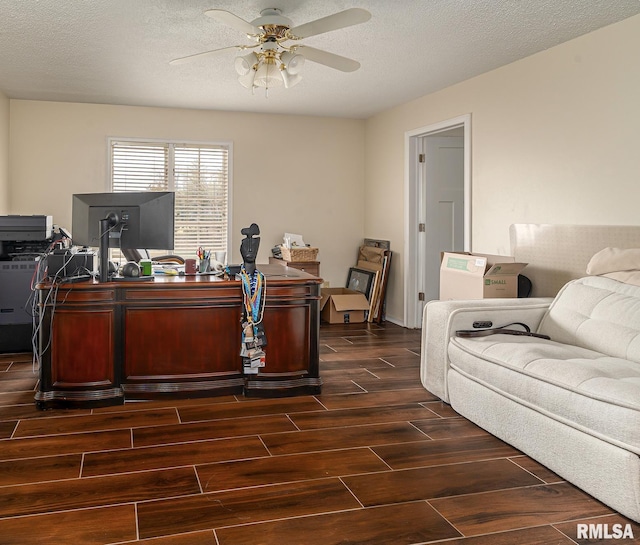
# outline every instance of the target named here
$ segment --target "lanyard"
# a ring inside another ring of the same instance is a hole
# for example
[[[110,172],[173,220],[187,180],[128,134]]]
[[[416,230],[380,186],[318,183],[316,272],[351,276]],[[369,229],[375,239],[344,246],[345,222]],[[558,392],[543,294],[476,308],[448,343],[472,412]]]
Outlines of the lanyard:
[[[244,308],[248,321],[252,322],[254,326],[258,324],[262,321],[264,309],[264,292],[266,292],[266,285],[263,274],[259,270],[255,270],[253,275],[250,277],[243,266],[240,272],[242,283]]]

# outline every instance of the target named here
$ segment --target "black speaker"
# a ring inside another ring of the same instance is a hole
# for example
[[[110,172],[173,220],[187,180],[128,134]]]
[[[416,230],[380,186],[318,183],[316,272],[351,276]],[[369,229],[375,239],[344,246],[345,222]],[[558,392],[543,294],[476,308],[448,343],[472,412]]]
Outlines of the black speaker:
[[[136,278],[141,276],[141,271],[139,265],[133,261],[129,261],[123,265],[122,270],[122,276],[127,277]]]

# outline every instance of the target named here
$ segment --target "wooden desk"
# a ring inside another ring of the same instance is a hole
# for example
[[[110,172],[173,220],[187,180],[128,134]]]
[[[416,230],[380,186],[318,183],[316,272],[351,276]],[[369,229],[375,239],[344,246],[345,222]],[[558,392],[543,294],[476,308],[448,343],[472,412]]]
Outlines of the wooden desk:
[[[38,285],[41,319],[39,342],[41,356],[40,383],[35,399],[39,408],[64,407],[88,407],[121,404],[127,399],[151,399],[165,397],[198,397],[231,394],[273,397],[320,393],[319,360],[319,307],[321,279],[293,269],[284,270],[280,265],[257,265],[266,277],[266,300],[264,326],[267,338],[266,365],[257,375],[244,375],[239,354],[241,338],[242,289],[240,281],[208,276],[157,276],[153,282],[88,282],[53,286],[45,284]]]

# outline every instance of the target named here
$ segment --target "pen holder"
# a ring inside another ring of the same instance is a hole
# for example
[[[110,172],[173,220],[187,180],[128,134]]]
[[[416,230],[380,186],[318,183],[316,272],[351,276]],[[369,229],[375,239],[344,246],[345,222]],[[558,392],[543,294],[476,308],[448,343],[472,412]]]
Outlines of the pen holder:
[[[200,273],[204,273],[209,271],[210,263],[210,258],[206,257],[207,258],[200,258],[198,265],[198,269]]]

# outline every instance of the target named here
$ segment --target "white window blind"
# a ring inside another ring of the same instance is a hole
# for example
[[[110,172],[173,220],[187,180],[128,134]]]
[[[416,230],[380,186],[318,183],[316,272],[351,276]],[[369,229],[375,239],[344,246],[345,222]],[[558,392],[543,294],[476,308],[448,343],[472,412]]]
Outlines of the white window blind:
[[[111,141],[111,174],[112,192],[137,191],[175,191],[175,239],[173,252],[184,257],[194,257],[199,246],[212,251],[222,250],[227,251],[229,211],[229,146],[214,144],[191,144],[126,141]]]

